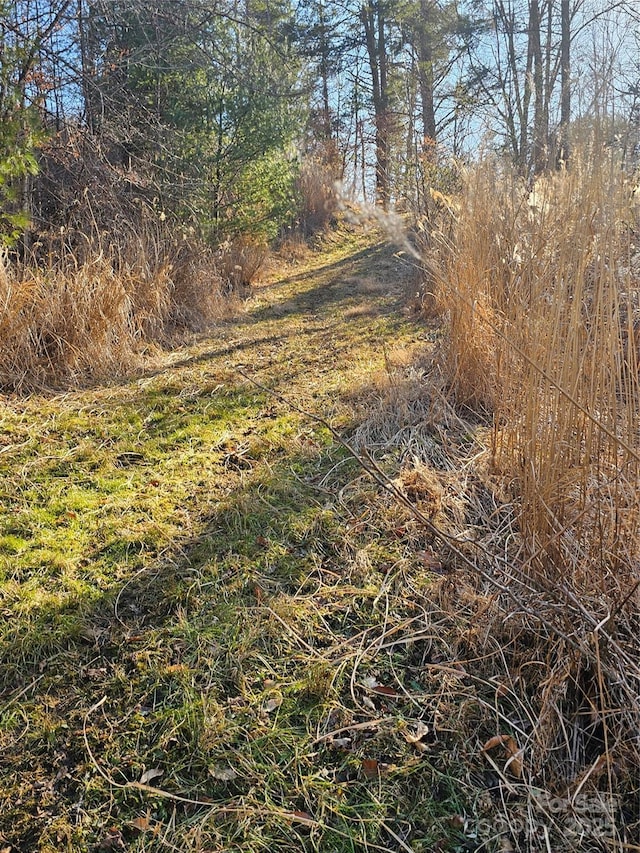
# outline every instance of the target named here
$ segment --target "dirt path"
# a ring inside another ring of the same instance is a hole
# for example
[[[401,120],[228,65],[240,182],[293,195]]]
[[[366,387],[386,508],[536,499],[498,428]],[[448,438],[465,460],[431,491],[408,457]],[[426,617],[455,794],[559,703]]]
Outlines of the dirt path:
[[[417,807],[411,763],[379,790],[377,769],[396,739],[395,751],[412,752],[405,740],[377,722],[389,710],[353,687],[371,666],[362,644],[370,631],[384,631],[389,567],[406,565],[408,550],[393,532],[394,518],[385,519],[368,482],[327,431],[244,380],[237,368],[347,431],[362,418],[375,395],[385,392],[389,363],[424,345],[425,330],[405,310],[410,270],[373,237],[343,233],[324,249],[256,289],[243,314],[141,378],[55,397],[4,402],[1,426],[4,503],[0,541],[1,648],[0,777],[0,849],[14,851],[191,850],[353,850],[375,837],[383,850],[395,831],[385,825],[400,796],[407,814]],[[348,731],[349,749],[319,746],[332,729]]]

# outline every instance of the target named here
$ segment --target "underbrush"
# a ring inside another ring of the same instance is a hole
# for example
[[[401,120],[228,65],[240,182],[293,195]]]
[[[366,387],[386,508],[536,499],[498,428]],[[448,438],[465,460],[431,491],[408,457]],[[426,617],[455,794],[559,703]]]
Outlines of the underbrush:
[[[71,386],[89,378],[121,376],[140,365],[153,344],[175,343],[183,331],[202,331],[238,311],[240,300],[248,295],[268,259],[271,248],[266,235],[289,234],[283,257],[295,258],[295,248],[333,223],[337,205],[333,169],[327,156],[306,159],[297,172],[298,182],[285,208],[290,227],[284,229],[283,211],[270,222],[246,220],[251,204],[239,215],[244,231],[240,234],[232,216],[206,240],[202,239],[203,225],[177,205],[166,201],[141,163],[122,163],[122,152],[105,137],[95,141],[68,127],[53,136],[42,149],[31,200],[32,223],[11,251],[0,256],[0,388],[8,390]],[[254,188],[258,208],[273,188]]]
[[[176,344],[184,332],[202,331],[237,312],[242,298],[259,273],[268,251],[263,239],[246,235],[212,246],[199,237],[196,227],[164,208],[147,175],[137,172],[130,163],[127,170],[106,142],[91,141],[68,128],[52,138],[40,153],[40,171],[34,179],[31,225],[17,245],[0,257],[0,388],[10,390],[77,385],[86,379],[122,376],[140,365],[154,345]]]
[[[379,403],[352,438],[366,462],[374,454],[388,473],[383,479],[397,506],[396,531],[423,561],[423,575],[441,579],[409,595],[422,612],[406,635],[396,620],[397,644],[437,643],[448,650],[425,660],[426,670],[442,671],[441,695],[458,714],[449,732],[461,745],[461,770],[476,798],[465,819],[466,849],[536,851],[617,850],[634,849],[640,837],[638,818],[638,609],[629,601],[615,605],[595,586],[578,589],[575,582],[533,574],[526,558],[526,529],[521,528],[521,499],[512,480],[496,469],[492,452],[492,430],[487,420],[457,411],[450,397],[440,354],[418,366],[396,366],[390,372],[386,388],[377,386]]]
[[[328,229],[334,220],[339,206],[337,189],[338,173],[338,158],[336,152],[326,151],[316,157],[308,156],[301,165],[297,179],[296,192],[298,199],[298,228],[301,234],[308,237]]]
[[[507,172],[496,182],[496,164],[483,166],[469,176],[455,226],[455,240],[439,253],[439,298],[448,315],[444,369],[457,405],[491,413],[493,419],[492,458],[496,470],[514,478],[513,486],[521,502],[520,518],[529,573],[600,594],[621,603],[639,581],[640,521],[636,512],[640,454],[637,425],[640,397],[638,332],[640,325],[640,261],[635,244],[637,235],[629,185],[624,175],[605,162],[584,164],[577,160],[570,171],[538,179],[532,190]]]
[[[10,391],[78,384],[87,379],[122,376],[141,366],[154,345],[164,346],[178,342],[185,332],[201,332],[238,312],[242,298],[261,270],[268,249],[250,239],[227,241],[215,251],[195,240],[174,240],[150,232],[133,243],[119,247],[97,246],[81,259],[61,240],[44,256],[41,250],[25,263],[0,257],[0,387]]]

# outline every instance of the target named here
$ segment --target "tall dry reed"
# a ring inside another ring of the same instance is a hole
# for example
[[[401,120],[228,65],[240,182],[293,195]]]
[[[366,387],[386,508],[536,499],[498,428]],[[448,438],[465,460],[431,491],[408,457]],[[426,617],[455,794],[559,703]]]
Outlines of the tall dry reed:
[[[520,502],[520,530],[523,540],[523,567],[552,579],[570,580],[574,588],[601,592],[620,600],[640,576],[640,461],[638,347],[640,260],[633,245],[636,229],[628,180],[616,166],[602,158],[599,162],[574,161],[571,169],[538,179],[532,188],[500,164],[486,162],[468,174],[455,225],[455,237],[440,257],[439,295],[450,322],[445,365],[453,392],[460,403],[494,413],[494,459],[497,467],[515,478]]]
[[[308,157],[302,164],[296,183],[296,191],[298,198],[298,211],[299,229],[306,237],[327,229],[335,218],[338,207],[338,200],[336,185],[340,171],[337,160],[336,152],[329,150],[325,150],[320,157]]]
[[[228,312],[229,305],[213,252],[182,242],[162,245],[140,239],[137,244],[89,255],[79,262],[74,253],[64,248],[46,259],[16,266],[5,257],[0,258],[0,388],[16,390],[79,382],[90,377],[108,377],[125,374],[140,365],[142,353],[150,342],[164,342],[179,329],[200,330]]]
[[[540,790],[576,803],[579,797],[605,818],[599,839],[611,850],[638,849],[640,825],[637,820],[640,695],[638,611],[640,582],[640,272],[639,229],[628,179],[610,158],[573,160],[570,170],[542,177],[531,187],[500,163],[488,161],[469,171],[452,217],[452,237],[432,243],[425,264],[436,279],[439,308],[449,326],[441,361],[451,394],[461,408],[480,410],[493,427],[488,482],[500,481],[492,513],[478,523],[478,574],[469,576],[494,621],[480,633],[476,615],[468,634],[477,637],[473,661],[487,660],[486,680],[510,684],[522,702],[499,721],[499,732],[513,727],[524,761],[520,807],[533,814]],[[596,849],[582,819],[584,838],[567,837],[543,845],[548,850]],[[514,850],[538,851],[540,838],[515,838]],[[503,799],[504,817],[510,822],[514,806]],[[519,731],[520,709],[526,706],[528,722]]]

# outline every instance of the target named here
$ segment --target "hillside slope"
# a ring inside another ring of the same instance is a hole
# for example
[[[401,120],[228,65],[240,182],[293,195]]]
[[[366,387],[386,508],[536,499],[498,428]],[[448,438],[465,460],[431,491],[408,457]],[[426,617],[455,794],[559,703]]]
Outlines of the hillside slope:
[[[456,806],[446,778],[434,768],[424,770],[403,729],[422,711],[409,699],[400,725],[375,687],[383,674],[369,664],[369,643],[386,635],[390,583],[416,560],[398,532],[392,506],[379,505],[376,490],[327,430],[246,380],[248,375],[351,433],[376,399],[388,392],[395,359],[404,364],[429,334],[404,310],[411,271],[374,235],[343,233],[257,289],[242,315],[189,348],[170,354],[159,368],[132,381],[55,396],[3,400],[1,425],[4,503],[0,544],[2,579],[2,714],[0,726],[0,841],[10,851],[63,850],[347,849],[395,849],[416,808],[426,844],[439,837]],[[439,789],[435,808],[423,812],[418,791]],[[384,782],[378,768],[393,767]],[[398,797],[407,800],[398,816]]]

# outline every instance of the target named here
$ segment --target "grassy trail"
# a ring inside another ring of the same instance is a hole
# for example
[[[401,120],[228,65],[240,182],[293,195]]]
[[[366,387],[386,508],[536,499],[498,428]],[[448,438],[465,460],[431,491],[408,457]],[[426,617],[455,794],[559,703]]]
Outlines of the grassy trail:
[[[417,643],[394,646],[387,638],[412,626],[425,573],[415,572],[416,554],[398,532],[402,520],[324,429],[246,381],[238,368],[348,432],[362,420],[386,381],[389,362],[424,346],[425,330],[403,312],[408,270],[374,237],[344,234],[258,289],[241,316],[190,347],[171,354],[157,369],[133,380],[65,394],[2,401],[0,429],[3,505],[0,533],[0,850],[13,851],[429,850],[455,832],[461,794],[450,773],[451,755],[417,749],[439,704],[437,686],[423,682],[424,648]]]

